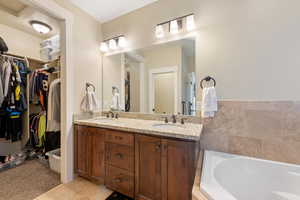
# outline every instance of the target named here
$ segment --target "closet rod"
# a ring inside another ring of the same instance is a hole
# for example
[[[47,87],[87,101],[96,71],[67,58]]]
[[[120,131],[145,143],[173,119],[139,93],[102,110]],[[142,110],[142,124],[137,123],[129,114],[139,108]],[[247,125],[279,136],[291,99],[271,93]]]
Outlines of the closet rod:
[[[18,58],[21,59],[26,59],[24,58],[26,57],[13,54],[7,53],[2,53],[1,55],[5,56]]]
[[[0,54],[0,55],[9,56],[21,59],[24,59],[24,61],[26,57],[28,60],[37,62],[43,65],[44,64],[50,63],[51,62],[47,62],[32,58],[18,55],[9,53],[4,53]]]

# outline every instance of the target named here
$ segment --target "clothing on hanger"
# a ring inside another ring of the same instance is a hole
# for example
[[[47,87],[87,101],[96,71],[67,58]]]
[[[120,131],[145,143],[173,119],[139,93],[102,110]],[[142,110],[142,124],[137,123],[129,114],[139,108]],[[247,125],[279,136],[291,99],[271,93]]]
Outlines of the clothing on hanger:
[[[28,104],[27,106],[26,93],[27,75],[29,71],[28,66],[24,59],[17,58],[10,56],[0,55],[0,132],[0,138],[4,138],[13,142],[21,140],[23,134],[22,131],[22,116],[23,112],[27,110]]]
[[[48,100],[48,109],[47,118],[47,131],[50,132],[55,132],[60,131],[60,112],[61,108],[60,99],[61,83],[60,79],[55,79],[51,84],[50,86]]]

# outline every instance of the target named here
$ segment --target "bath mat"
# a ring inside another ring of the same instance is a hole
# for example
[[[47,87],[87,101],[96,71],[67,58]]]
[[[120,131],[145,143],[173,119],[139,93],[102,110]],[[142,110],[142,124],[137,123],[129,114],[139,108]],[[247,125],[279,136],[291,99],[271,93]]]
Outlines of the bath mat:
[[[105,199],[108,200],[133,200],[133,199],[121,194],[117,192],[113,192],[108,198]]]

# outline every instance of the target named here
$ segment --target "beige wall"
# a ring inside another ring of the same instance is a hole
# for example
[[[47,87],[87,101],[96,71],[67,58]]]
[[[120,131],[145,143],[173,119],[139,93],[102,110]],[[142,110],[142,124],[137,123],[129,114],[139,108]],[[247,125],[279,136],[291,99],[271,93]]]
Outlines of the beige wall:
[[[85,93],[85,84],[87,81],[93,83],[96,87],[96,94],[100,101],[101,95],[101,56],[99,48],[102,38],[100,24],[97,20],[87,14],[72,4],[67,0],[53,0],[57,3],[68,10],[74,15],[73,34],[73,44],[74,66],[74,72],[75,76],[74,80],[74,89],[75,87],[74,96],[74,109],[75,113],[80,113],[80,103]]]
[[[155,24],[190,13],[195,13],[198,29],[197,33],[198,37],[196,47],[197,63],[197,75],[202,78],[207,75],[215,76],[217,82],[218,96],[222,99],[247,100],[300,100],[300,94],[300,85],[298,76],[300,72],[298,55],[300,51],[299,38],[300,31],[298,19],[299,15],[300,1],[290,0],[285,1],[277,0],[223,0],[219,1],[203,0],[187,0],[183,1],[162,0],[102,25],[103,34],[106,38],[123,33],[128,38],[131,49],[145,47],[157,42],[154,32]]]
[[[0,24],[0,35],[5,41],[9,49],[9,53],[10,53],[22,56],[26,56],[31,58],[40,59],[40,44],[43,40],[40,38],[30,34],[11,27],[3,24]]]

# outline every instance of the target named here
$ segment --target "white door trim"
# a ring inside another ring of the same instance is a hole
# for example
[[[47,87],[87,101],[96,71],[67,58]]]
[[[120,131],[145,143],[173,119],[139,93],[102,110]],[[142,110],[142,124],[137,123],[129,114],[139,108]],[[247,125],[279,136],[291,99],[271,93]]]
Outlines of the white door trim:
[[[140,81],[140,111],[141,113],[145,113],[147,108],[146,109],[145,103],[146,105],[145,100],[146,95],[145,86],[145,66],[144,62],[140,62],[139,64],[140,70],[139,68],[140,72],[140,77],[139,75]]]
[[[62,7],[52,0],[20,0],[26,4],[32,6],[45,12],[52,16],[60,21],[61,29],[60,33],[61,41],[61,66],[62,64],[61,71],[61,182],[66,183],[72,181],[74,178],[74,145],[73,128],[74,98],[73,100],[74,94],[74,83],[73,85],[74,80],[73,55],[72,51],[73,47],[73,34],[72,30],[73,22],[73,14],[68,10]]]
[[[173,73],[175,74],[174,83],[174,109],[175,113],[173,114],[177,113],[178,109],[178,71],[178,67],[176,66],[172,66],[174,67],[165,67],[157,68],[149,70],[149,108],[148,108],[150,113],[154,113],[153,112],[155,97],[154,85],[154,81],[153,79],[155,74],[169,73]]]

